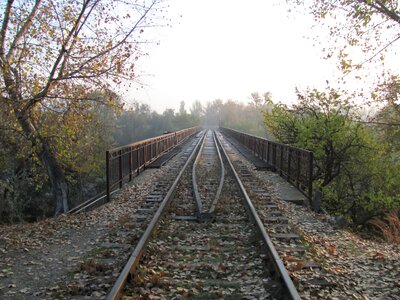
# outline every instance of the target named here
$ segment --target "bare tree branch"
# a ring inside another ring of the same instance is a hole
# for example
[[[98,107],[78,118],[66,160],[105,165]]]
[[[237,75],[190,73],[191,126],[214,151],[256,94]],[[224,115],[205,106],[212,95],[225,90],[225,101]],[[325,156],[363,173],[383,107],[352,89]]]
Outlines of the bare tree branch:
[[[87,8],[90,2],[90,0],[83,3],[82,8],[77,18],[68,35],[60,47],[59,54],[53,65],[52,69],[49,74],[47,82],[43,89],[37,94],[30,99],[22,110],[22,112],[29,110],[29,108],[33,106],[45,96],[48,92],[54,79],[54,76],[67,51],[68,44],[74,36],[75,32],[79,26]]]
[[[384,51],[389,47],[400,39],[400,35],[397,36],[397,37],[388,43],[377,52],[373,55],[361,63],[360,65],[362,65],[373,60],[376,57]]]
[[[16,46],[19,42],[20,40],[25,34],[31,25],[32,23],[33,18],[37,15],[39,7],[42,2],[42,0],[36,0],[35,4],[32,9],[29,15],[25,21],[21,28],[16,34],[14,39],[10,47],[9,51],[7,55],[7,59],[8,59],[12,56],[15,51],[17,47]]]
[[[72,76],[82,71],[85,66],[86,66],[93,61],[111,52],[119,47],[127,41],[128,39],[132,34],[138,27],[146,17],[147,15],[151,10],[155,4],[157,0],[153,0],[153,1],[150,6],[146,8],[144,12],[139,19],[135,24],[128,32],[124,37],[124,38],[117,43],[111,47],[100,52],[92,57],[88,59],[80,65],[77,69],[73,71],[69,74],[64,75],[68,77]]]
[[[4,17],[1,30],[0,33],[0,57],[2,61],[2,63],[4,63],[5,47],[6,35],[10,17],[11,13],[12,5],[14,1],[15,0],[8,0],[6,8],[4,13]]]

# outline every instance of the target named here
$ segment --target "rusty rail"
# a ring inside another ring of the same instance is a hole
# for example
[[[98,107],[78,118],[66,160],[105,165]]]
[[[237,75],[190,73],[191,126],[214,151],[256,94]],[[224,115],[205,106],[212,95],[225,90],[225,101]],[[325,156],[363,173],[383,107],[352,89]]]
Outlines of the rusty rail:
[[[273,243],[266,230],[264,225],[259,216],[256,209],[253,204],[232,162],[221,141],[217,134],[217,141],[225,158],[230,169],[239,187],[244,199],[244,204],[246,205],[248,213],[250,217],[253,221],[255,225],[266,248],[266,251],[269,258],[267,261],[273,266],[275,273],[280,280],[283,284],[283,288],[281,296],[282,299],[300,300],[301,299],[288,272]]]
[[[177,186],[186,169],[187,169],[190,163],[196,155],[201,143],[204,136],[200,138],[186,162],[175,179],[172,185],[165,196],[150,222],[145,231],[142,235],[128,261],[122,270],[117,279],[109,294],[106,299],[111,300],[123,299],[122,293],[127,281],[134,274],[147,245],[159,221],[172,200],[175,194]]]
[[[268,167],[272,170],[278,173],[289,182],[292,184],[310,200],[312,199],[313,185],[312,187],[313,173],[313,152],[283,144],[278,143],[259,137],[251,135],[228,128],[219,128],[223,133],[235,139],[250,150],[257,157],[268,164]]]
[[[177,146],[178,144],[182,143],[185,139],[199,131],[199,127],[192,127],[160,136],[148,139],[131,144],[106,151],[106,193],[107,201],[110,201],[110,196],[113,190],[118,188],[122,188],[124,181],[131,181],[134,176],[139,174],[145,167],[166,152]]]

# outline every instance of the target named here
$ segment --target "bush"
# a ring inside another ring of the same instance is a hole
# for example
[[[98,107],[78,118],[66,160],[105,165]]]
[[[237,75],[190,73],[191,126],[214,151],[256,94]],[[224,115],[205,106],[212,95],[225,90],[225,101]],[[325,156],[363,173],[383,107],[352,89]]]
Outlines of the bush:
[[[281,104],[275,105],[271,112],[266,112],[264,116],[266,125],[279,141],[309,150],[314,152],[315,166],[313,178],[314,182],[314,188],[322,190],[324,194],[323,207],[331,213],[344,216],[353,224],[362,225],[375,216],[380,216],[400,206],[400,165],[390,145],[381,139],[375,127],[359,122],[355,107],[338,92],[332,89],[326,91],[308,90],[304,94],[298,93],[299,103],[291,107]]]

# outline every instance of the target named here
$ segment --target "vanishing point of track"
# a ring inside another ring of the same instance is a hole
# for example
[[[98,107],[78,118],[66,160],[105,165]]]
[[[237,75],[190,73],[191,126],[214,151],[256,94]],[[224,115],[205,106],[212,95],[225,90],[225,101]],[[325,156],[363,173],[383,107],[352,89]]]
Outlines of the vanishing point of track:
[[[263,225],[234,167],[221,143],[219,135],[209,130],[199,139],[185,163],[159,204],[149,224],[113,287],[107,299],[120,299],[124,296],[128,299],[151,299],[152,296],[161,299],[179,299],[183,298],[200,299],[300,299],[298,294]]]

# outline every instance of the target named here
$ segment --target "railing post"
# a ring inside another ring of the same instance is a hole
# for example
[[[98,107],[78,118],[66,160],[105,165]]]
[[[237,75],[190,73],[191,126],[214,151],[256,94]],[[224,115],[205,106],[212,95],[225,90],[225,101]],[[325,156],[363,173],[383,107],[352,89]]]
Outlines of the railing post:
[[[267,142],[263,141],[262,143],[261,150],[262,155],[261,158],[264,162],[265,160],[265,143]]]
[[[137,156],[136,165],[137,175],[141,174],[140,173],[140,152],[138,148],[136,148],[136,158]]]
[[[296,149],[297,157],[297,173],[296,184],[297,188],[299,188],[300,182],[301,166],[301,152],[297,150]]]
[[[310,161],[309,162],[309,175],[308,190],[309,188],[308,194],[309,200],[312,201],[313,183],[313,152],[310,152],[309,157]]]
[[[152,158],[152,148],[153,150],[152,146],[152,142],[150,142],[147,148],[147,162],[151,160]]]
[[[118,157],[119,165],[119,187],[122,188],[122,150],[120,150],[118,151],[119,159]]]
[[[143,169],[145,166],[147,157],[146,154],[146,145],[147,144],[143,145],[142,150],[143,148],[143,154],[142,158],[143,162]]]
[[[275,143],[271,146],[273,146],[272,149],[272,156],[273,170],[276,171],[277,169],[276,157],[277,155],[277,146]]]
[[[129,162],[129,181],[132,181],[132,149],[133,148],[129,147],[129,158],[128,156]]]
[[[291,172],[291,151],[292,153],[291,149],[292,150],[289,146],[288,151],[288,161],[287,165],[288,171],[287,170],[289,180],[290,180],[292,175]]]
[[[282,175],[283,167],[283,145],[280,145],[280,164],[279,168],[280,172],[279,171],[280,175]]]
[[[107,149],[106,154],[106,188],[107,202],[111,201],[110,200],[110,169],[109,162],[110,164],[109,157],[109,152]]]
[[[257,140],[256,146],[257,150],[257,154],[258,158],[262,159],[261,143],[262,142],[257,139],[256,142]]]

